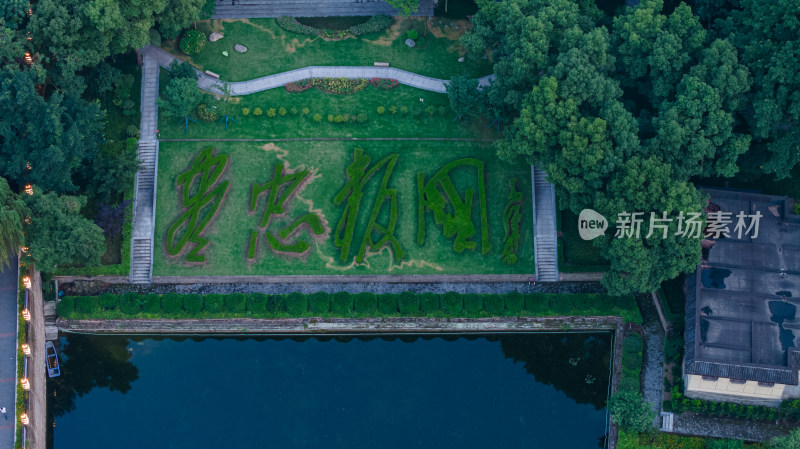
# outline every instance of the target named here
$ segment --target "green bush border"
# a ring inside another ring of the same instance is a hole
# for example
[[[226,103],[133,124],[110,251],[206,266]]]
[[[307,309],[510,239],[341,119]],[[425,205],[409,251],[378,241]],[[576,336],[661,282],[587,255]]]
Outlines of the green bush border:
[[[111,307],[101,307],[99,297],[71,296],[63,297],[58,305],[58,314],[64,319],[121,319],[230,318],[247,317],[270,318],[299,317],[359,317],[392,316],[461,317],[534,316],[544,317],[557,316],[621,316],[626,322],[641,323],[642,319],[633,295],[614,297],[603,294],[557,294],[512,292],[504,295],[490,294],[464,294],[449,292],[444,294],[404,292],[397,294],[350,293],[346,292],[304,294],[295,292],[288,295],[268,295],[261,293],[236,293],[228,295],[213,294],[205,295],[168,293],[164,295],[127,293],[120,295],[103,295],[103,302]],[[182,298],[183,306],[164,309],[164,296]],[[197,297],[202,299],[202,309],[196,312]],[[116,298],[116,304],[111,304],[109,298]]]

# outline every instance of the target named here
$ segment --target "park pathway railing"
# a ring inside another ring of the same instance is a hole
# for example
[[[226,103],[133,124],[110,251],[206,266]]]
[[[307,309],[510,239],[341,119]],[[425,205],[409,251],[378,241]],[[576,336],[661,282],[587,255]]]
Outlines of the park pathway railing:
[[[156,100],[158,95],[159,65],[157,61],[149,56],[146,52],[142,52],[143,61],[142,74],[140,140],[137,153],[141,166],[136,176],[135,187],[133,227],[131,243],[130,283],[150,283],[152,278],[153,240],[155,212],[155,185],[157,169],[158,148],[157,131],[157,117],[158,111]]]

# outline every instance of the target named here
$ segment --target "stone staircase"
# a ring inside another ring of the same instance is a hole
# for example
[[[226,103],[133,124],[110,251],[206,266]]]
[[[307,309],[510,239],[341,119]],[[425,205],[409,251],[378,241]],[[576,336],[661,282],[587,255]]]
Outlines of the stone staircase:
[[[398,11],[382,0],[217,0],[215,13],[211,18],[218,19],[247,18],[274,18],[282,16],[307,17],[346,16],[398,15]],[[433,16],[434,0],[421,0],[419,9],[415,16]]]
[[[157,107],[156,102],[158,90],[159,66],[155,59],[144,55],[142,70],[141,115],[141,137],[138,148],[138,156],[141,166],[136,176],[135,187],[133,227],[131,247],[130,283],[150,283],[152,279],[152,263],[155,199],[155,189],[157,170],[158,148],[158,142],[155,138],[155,131],[157,123]]]
[[[532,167],[532,171],[534,195],[535,250],[536,264],[536,276],[538,282],[558,282],[558,276],[556,212],[554,187],[547,180],[547,174],[543,171]]]

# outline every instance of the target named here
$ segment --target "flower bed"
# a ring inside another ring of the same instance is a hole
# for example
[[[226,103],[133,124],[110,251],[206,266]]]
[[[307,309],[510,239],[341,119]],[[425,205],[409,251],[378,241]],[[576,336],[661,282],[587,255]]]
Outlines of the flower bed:
[[[398,80],[394,79],[376,78],[372,78],[368,81],[364,78],[356,78],[352,79],[346,78],[312,78],[288,83],[284,86],[287,92],[294,93],[303,92],[311,88],[315,88],[326,93],[344,95],[356,93],[371,85],[382,90],[389,90],[395,88],[398,84]]]

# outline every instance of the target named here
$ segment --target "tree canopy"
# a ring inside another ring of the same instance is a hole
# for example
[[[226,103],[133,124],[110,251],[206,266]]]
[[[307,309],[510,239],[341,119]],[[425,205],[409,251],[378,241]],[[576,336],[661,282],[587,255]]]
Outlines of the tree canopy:
[[[23,220],[30,214],[23,200],[16,194],[12,192],[7,182],[4,178],[0,177],[0,268],[8,264],[11,256],[17,252],[17,249],[23,246],[25,241],[23,231]]]

